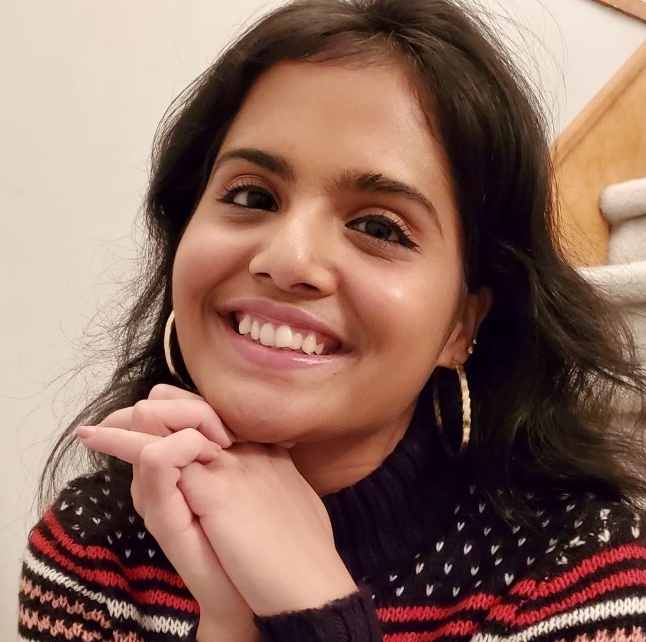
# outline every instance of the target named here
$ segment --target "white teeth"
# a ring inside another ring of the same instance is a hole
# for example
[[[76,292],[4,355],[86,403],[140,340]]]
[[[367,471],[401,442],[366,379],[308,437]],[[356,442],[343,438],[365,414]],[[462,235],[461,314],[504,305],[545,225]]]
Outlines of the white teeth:
[[[312,354],[315,350],[317,345],[316,338],[314,334],[309,334],[303,341],[301,349],[307,354]]]
[[[292,338],[291,343],[289,347],[293,350],[300,350],[302,346],[303,340],[302,334],[294,332]]]
[[[275,332],[274,328],[272,324],[267,322],[261,327],[259,339],[261,344],[270,347],[275,345]]]
[[[260,335],[260,324],[255,319],[252,323],[250,333],[252,339],[256,341],[259,339]]]
[[[288,326],[283,324],[276,328],[272,323],[268,322],[262,323],[256,320],[252,320],[251,315],[245,314],[240,320],[238,324],[238,331],[240,335],[249,335],[252,340],[257,341],[267,347],[285,348],[295,351],[301,351],[309,355],[314,354],[319,355],[323,354],[324,348],[324,343],[317,343],[315,333],[309,333],[304,339],[302,334],[293,330]]]
[[[250,333],[252,324],[251,318],[249,315],[245,315],[239,323],[238,331],[240,335],[245,335]]]
[[[281,348],[290,348],[291,346],[293,335],[292,329],[285,325],[280,325],[275,333],[275,343],[276,347]]]

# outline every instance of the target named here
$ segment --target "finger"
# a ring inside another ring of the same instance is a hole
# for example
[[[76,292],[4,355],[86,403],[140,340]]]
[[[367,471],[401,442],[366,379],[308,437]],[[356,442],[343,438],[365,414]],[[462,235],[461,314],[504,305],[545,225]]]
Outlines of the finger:
[[[137,487],[138,501],[146,507],[146,519],[153,519],[153,515],[162,521],[172,518],[172,509],[181,498],[181,505],[186,503],[177,486],[182,470],[194,463],[207,464],[212,463],[223,450],[196,430],[188,429],[150,443],[142,448],[137,469]]]
[[[197,593],[208,594],[213,591],[213,587],[225,582],[229,591],[233,594],[229,599],[242,602],[242,598],[233,586],[229,587],[229,582],[209,541],[197,520],[194,520],[189,528],[181,533],[175,533],[172,529],[172,524],[166,525],[155,517],[149,516],[147,525],[156,531],[154,535],[162,549],[184,581],[188,586],[201,588]]]
[[[156,384],[151,390],[148,396],[148,399],[153,400],[165,400],[182,399],[204,401],[204,398],[199,395],[181,388],[167,384]]]
[[[194,463],[209,464],[216,460],[222,452],[222,448],[209,440],[197,430],[187,429],[164,438],[148,444],[141,452],[139,460],[139,485],[138,489],[146,498],[147,503],[163,502],[171,493],[176,492],[181,469]]]
[[[203,400],[199,399],[165,399],[154,400],[148,399],[137,402],[132,408],[131,430],[162,436],[167,436],[175,432],[190,428],[194,428],[200,432],[208,439],[224,448],[230,447],[233,442],[231,434],[225,427],[215,411]]]
[[[130,429],[132,418],[132,407],[128,407],[126,408],[120,409],[113,412],[104,418],[98,425],[101,426],[106,426],[126,429]]]
[[[132,489],[133,502],[137,511],[143,518],[147,528],[157,541],[168,558],[191,591],[196,596],[210,596],[204,599],[205,604],[209,602],[213,596],[214,587],[222,587],[222,591],[217,597],[219,608],[225,613],[242,609],[247,610],[246,604],[225,573],[211,544],[198,521],[187,504],[179,488],[179,484],[161,501],[151,501],[142,488],[142,474],[136,466]],[[182,470],[191,469],[190,465]]]
[[[159,528],[166,524],[174,531],[185,528],[194,518],[178,486],[182,470],[195,465],[212,462],[222,452],[221,448],[196,431],[188,430],[151,442],[142,448],[137,465],[133,467],[133,479],[131,491],[137,512],[147,521]]]
[[[141,453],[145,446],[161,439],[161,437],[115,427],[99,426],[78,426],[76,430],[76,434],[80,441],[89,449],[113,456],[134,465],[138,463]]]
[[[166,384],[157,384],[152,389],[147,399],[156,400],[163,400],[182,399],[200,401],[204,402],[204,398],[196,394],[177,387]],[[113,412],[104,418],[98,425],[130,429],[132,420],[133,407],[127,407]]]

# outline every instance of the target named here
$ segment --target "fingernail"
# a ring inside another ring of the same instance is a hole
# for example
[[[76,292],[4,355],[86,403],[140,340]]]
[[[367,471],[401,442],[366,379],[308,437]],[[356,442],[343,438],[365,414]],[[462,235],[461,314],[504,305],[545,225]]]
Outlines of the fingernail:
[[[92,426],[78,426],[75,430],[76,436],[80,439],[86,439],[96,434],[96,428]]]

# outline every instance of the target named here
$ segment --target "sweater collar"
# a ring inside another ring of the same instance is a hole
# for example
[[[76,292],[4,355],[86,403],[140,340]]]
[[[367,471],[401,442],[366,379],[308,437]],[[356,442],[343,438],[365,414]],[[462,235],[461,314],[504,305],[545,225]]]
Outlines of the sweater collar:
[[[439,439],[433,422],[422,423],[417,413],[403,438],[378,469],[354,485],[322,498],[331,518],[337,549],[354,578],[368,579],[376,573],[396,569],[404,562],[409,561],[417,554],[425,551],[436,535],[442,533],[458,501],[460,461],[448,457]]]

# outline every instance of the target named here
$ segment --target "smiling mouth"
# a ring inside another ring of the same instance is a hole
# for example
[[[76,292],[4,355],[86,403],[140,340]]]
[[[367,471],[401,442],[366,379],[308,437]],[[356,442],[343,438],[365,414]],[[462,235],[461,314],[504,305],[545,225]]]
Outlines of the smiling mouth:
[[[327,355],[336,352],[341,348],[339,342],[330,337],[321,336],[315,332],[296,329],[286,324],[277,324],[258,318],[246,313],[233,313],[231,317],[231,324],[238,334],[245,336],[250,340],[266,347],[308,355]]]

